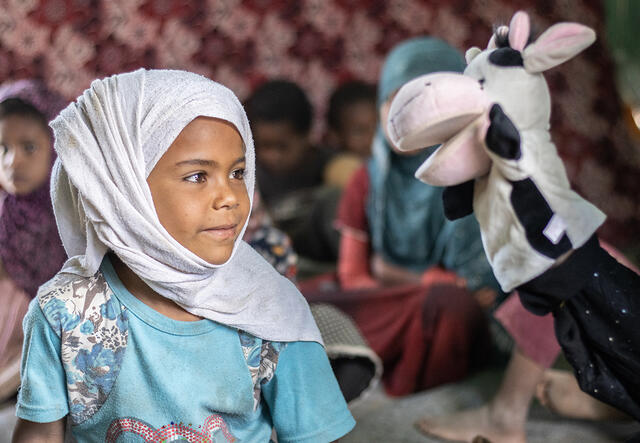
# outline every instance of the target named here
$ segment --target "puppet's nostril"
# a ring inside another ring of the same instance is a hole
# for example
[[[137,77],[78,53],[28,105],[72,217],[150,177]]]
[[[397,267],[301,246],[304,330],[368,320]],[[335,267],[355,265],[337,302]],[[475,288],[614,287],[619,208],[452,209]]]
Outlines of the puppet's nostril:
[[[483,89],[484,87],[485,79],[483,78],[478,80],[480,85],[480,88]]]
[[[427,82],[426,84],[425,82],[425,86],[431,86],[431,82]]]

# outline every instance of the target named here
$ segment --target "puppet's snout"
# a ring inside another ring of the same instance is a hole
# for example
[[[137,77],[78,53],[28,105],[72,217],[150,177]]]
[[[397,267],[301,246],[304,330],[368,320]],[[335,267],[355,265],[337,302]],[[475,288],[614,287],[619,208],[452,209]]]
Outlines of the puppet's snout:
[[[473,78],[456,73],[435,73],[419,77],[404,85],[397,93],[391,105],[387,125],[389,138],[395,146],[404,151],[413,151],[445,142],[481,115],[488,107],[489,101],[479,82]]]

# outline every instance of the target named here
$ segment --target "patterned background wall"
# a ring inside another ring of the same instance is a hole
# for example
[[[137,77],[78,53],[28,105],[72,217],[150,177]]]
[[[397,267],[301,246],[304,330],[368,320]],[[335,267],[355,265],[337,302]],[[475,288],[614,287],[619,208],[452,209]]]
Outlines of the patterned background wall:
[[[485,45],[493,23],[506,23],[515,10],[524,9],[531,13],[535,26],[541,30],[560,20],[578,21],[593,27],[599,36],[598,42],[577,58],[547,73],[554,101],[552,126],[555,140],[566,163],[570,178],[579,190],[610,216],[602,234],[623,248],[640,241],[640,156],[638,146],[632,146],[613,81],[613,67],[604,36],[604,9],[600,0],[247,0],[1,0],[0,5],[0,81],[26,77],[41,77],[52,88],[72,100],[95,78],[142,67],[181,68],[201,73],[227,85],[243,99],[258,84],[266,78],[286,77],[299,82],[309,93],[321,118],[330,90],[344,80],[358,77],[375,83],[383,56],[390,47],[406,37],[426,33],[442,37],[462,50],[472,45]]]

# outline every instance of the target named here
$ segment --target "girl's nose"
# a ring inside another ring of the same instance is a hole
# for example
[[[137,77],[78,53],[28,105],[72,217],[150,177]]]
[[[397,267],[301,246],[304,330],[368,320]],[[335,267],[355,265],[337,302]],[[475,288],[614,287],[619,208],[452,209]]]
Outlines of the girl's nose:
[[[235,191],[232,185],[227,181],[223,181],[225,182],[216,185],[215,193],[214,197],[213,204],[214,209],[232,208],[238,205],[238,199]]]

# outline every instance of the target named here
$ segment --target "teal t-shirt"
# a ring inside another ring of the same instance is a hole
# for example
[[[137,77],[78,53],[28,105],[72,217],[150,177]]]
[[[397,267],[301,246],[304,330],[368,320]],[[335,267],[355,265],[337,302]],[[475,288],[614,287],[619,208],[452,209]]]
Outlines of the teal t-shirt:
[[[187,322],[173,320],[160,314],[141,302],[125,289],[106,258],[99,272],[87,286],[77,282],[70,286],[80,297],[68,296],[63,303],[56,295],[72,289],[59,287],[43,300],[32,302],[24,321],[25,337],[22,367],[22,384],[18,400],[17,416],[35,422],[52,422],[68,415],[73,435],[78,442],[134,442],[167,441],[212,442],[269,442],[274,428],[280,442],[330,442],[351,431],[355,423],[342,396],[323,347],[315,342],[268,342],[210,320]],[[99,304],[90,304],[95,299],[101,299]],[[101,291],[100,297],[89,298]]]

